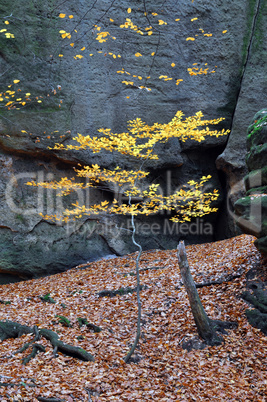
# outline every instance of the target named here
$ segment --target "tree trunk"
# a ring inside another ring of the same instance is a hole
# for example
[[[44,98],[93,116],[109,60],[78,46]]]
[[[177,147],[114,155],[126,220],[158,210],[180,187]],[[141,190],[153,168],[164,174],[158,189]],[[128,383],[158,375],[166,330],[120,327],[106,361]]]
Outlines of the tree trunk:
[[[199,336],[209,345],[217,345],[222,343],[223,339],[216,334],[216,331],[212,322],[208,317],[205,311],[201,302],[193,279],[190,270],[186,254],[185,246],[183,241],[180,241],[177,249],[178,263],[184,285],[189,299],[190,305],[194,318],[197,328]]]
[[[138,254],[136,258],[136,274],[137,284],[136,288],[137,298],[137,303],[138,311],[137,322],[136,335],[135,340],[130,350],[127,354],[124,359],[125,363],[129,362],[138,344],[141,334],[141,308],[140,287],[140,282],[139,261],[142,253],[142,249],[141,245],[136,242],[135,239],[135,231],[136,231],[134,219],[134,215],[131,216],[131,221],[133,230],[132,235],[132,240],[133,244],[137,246],[139,249]],[[131,197],[129,197],[129,204],[131,204]]]

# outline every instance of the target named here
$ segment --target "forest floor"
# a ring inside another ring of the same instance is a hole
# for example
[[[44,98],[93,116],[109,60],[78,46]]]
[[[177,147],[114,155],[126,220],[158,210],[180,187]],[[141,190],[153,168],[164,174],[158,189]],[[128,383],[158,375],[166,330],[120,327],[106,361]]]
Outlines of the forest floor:
[[[267,337],[259,330],[248,324],[245,311],[249,306],[240,296],[246,288],[247,274],[252,267],[257,270],[259,276],[264,275],[264,269],[260,264],[260,255],[254,246],[252,236],[242,235],[234,238],[207,244],[186,246],[192,275],[196,284],[223,282],[197,288],[208,317],[228,321],[237,321],[239,327],[227,331],[222,345],[189,352],[182,348],[182,343],[198,336],[178,267],[176,250],[155,250],[142,252],[141,264],[142,335],[132,363],[125,364],[123,360],[135,336],[137,308],[135,292],[125,294],[121,291],[113,297],[102,297],[98,293],[104,290],[116,290],[136,286],[135,267],[136,253],[122,257],[85,264],[60,274],[33,280],[0,286],[0,320],[12,320],[24,325],[50,329],[58,333],[62,341],[83,348],[95,357],[95,362],[85,361],[58,353],[54,357],[53,348],[48,340],[42,338],[37,342],[43,345],[47,351],[39,353],[26,364],[22,365],[22,359],[30,353],[30,349],[20,353],[14,353],[33,338],[34,334],[27,334],[15,339],[11,338],[0,343],[0,401],[54,401],[141,401],[251,401],[260,402],[267,401]],[[78,318],[100,327],[102,332],[94,332],[94,326],[79,325]]]

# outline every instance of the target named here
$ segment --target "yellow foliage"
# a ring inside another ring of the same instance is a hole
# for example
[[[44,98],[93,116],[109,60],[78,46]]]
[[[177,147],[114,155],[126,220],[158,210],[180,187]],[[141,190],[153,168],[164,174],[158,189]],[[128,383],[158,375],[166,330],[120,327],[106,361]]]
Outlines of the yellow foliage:
[[[121,186],[126,182],[129,186],[129,190],[124,192],[124,196],[134,196],[139,198],[141,201],[131,205],[124,203],[120,203],[115,199],[113,202],[103,201],[99,204],[94,204],[89,207],[75,203],[72,210],[66,209],[61,217],[55,216],[42,216],[46,219],[50,219],[66,221],[82,217],[82,216],[102,213],[117,214],[146,215],[154,214],[163,211],[174,211],[174,216],[170,219],[174,222],[184,222],[196,217],[201,217],[218,209],[211,207],[211,203],[218,198],[218,193],[215,189],[213,192],[203,192],[203,184],[211,177],[209,176],[203,176],[199,182],[191,181],[188,183],[189,187],[185,186],[175,193],[169,196],[164,196],[157,193],[158,185],[153,184],[148,187],[148,190],[143,191],[135,186],[135,182],[148,174],[148,172],[118,171],[119,175],[117,177],[115,172],[106,171],[106,177],[102,176],[102,171],[99,166],[93,164],[91,171],[93,182],[89,181],[86,185],[76,182],[72,179],[63,178],[58,182],[48,182],[39,183],[29,182],[28,185],[41,186],[47,188],[59,190],[57,195],[67,195],[70,191],[90,187],[94,187],[99,181],[108,179],[112,182],[114,181]],[[98,174],[99,180],[93,174],[93,170]],[[88,174],[84,171],[79,176]]]
[[[137,202],[133,204],[118,202],[115,198],[112,202],[105,201],[89,206],[74,204],[72,209],[66,209],[61,217],[53,215],[43,217],[49,219],[66,221],[88,215],[104,213],[115,214],[147,215],[157,213],[161,211],[173,211],[171,220],[175,222],[185,222],[194,217],[201,217],[217,210],[211,205],[218,197],[217,189],[211,192],[204,192],[204,186],[211,176],[203,176],[199,181],[191,180],[177,192],[168,196],[164,196],[158,192],[158,184],[150,184],[144,189],[139,185],[150,173],[142,169],[130,170],[121,169],[118,165],[114,170],[102,168],[96,164],[90,166],[79,166],[74,169],[80,181],[64,177],[57,181],[36,183],[32,181],[28,185],[54,189],[59,196],[68,195],[70,192],[106,184],[111,185],[116,182],[117,188],[121,188],[121,192],[127,197],[137,197]],[[74,144],[56,144],[53,149],[58,150],[79,150],[89,148],[94,154],[102,151],[119,152],[120,154],[145,160],[158,159],[158,155],[153,151],[156,143],[165,142],[172,138],[177,138],[182,141],[190,139],[201,142],[208,136],[219,136],[228,134],[229,130],[211,130],[207,125],[215,125],[221,122],[222,118],[211,120],[202,120],[203,116],[202,112],[198,112],[193,116],[185,118],[182,112],[178,111],[172,120],[166,124],[155,123],[149,126],[139,118],[127,122],[128,132],[112,133],[110,129],[101,128],[95,136],[77,134],[73,139]]]
[[[133,24],[133,23],[130,18],[126,18],[125,23],[120,25],[120,28],[124,28],[128,29],[128,28],[140,34],[141,35],[145,34],[144,33],[137,25]]]
[[[45,98],[42,96],[37,97],[33,98],[30,98],[31,94],[30,92],[26,92],[24,96],[20,88],[15,88],[20,81],[19,79],[14,79],[12,84],[11,84],[6,87],[11,88],[12,88],[13,85],[14,91],[13,89],[8,89],[4,92],[0,92],[0,103],[0,107],[5,107],[9,110],[13,110],[15,109],[19,110],[21,109],[17,106],[24,106],[28,103],[31,102],[42,103],[42,100],[39,98]],[[47,97],[50,97],[50,94],[47,94]],[[2,101],[7,103],[2,104],[1,105]],[[55,91],[54,96],[56,93],[56,91],[54,90]]]
[[[128,121],[128,131],[120,133],[112,133],[110,129],[106,129],[102,128],[98,130],[98,135],[92,136],[88,135],[84,136],[78,133],[73,139],[76,144],[71,144],[65,145],[57,143],[53,149],[60,150],[72,150],[91,149],[93,153],[97,153],[103,150],[114,152],[118,152],[124,155],[132,156],[143,159],[158,159],[158,157],[153,151],[155,144],[159,142],[165,142],[171,138],[177,138],[183,141],[190,139],[199,142],[203,141],[208,136],[215,136],[217,137],[228,134],[229,130],[226,131],[210,130],[208,125],[217,125],[223,120],[222,118],[211,120],[202,120],[203,115],[201,111],[192,116],[183,119],[183,113],[179,110],[172,120],[166,124],[154,123],[152,126],[148,125],[139,118],[132,121]],[[134,84],[128,81],[127,84]]]
[[[107,31],[101,31],[103,32],[98,32],[96,38],[96,39],[99,43],[103,43],[107,41],[108,40],[108,36],[110,36],[110,33]],[[99,26],[98,28],[100,28]]]

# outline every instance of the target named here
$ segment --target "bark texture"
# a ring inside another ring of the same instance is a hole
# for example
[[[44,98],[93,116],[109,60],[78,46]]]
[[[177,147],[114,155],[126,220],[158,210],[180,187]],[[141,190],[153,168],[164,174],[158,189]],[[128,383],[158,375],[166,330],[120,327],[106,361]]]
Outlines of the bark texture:
[[[237,324],[233,322],[224,322],[217,320],[211,320],[207,315],[204,309],[200,299],[193,279],[190,270],[189,264],[187,258],[184,242],[180,241],[177,249],[178,263],[184,285],[188,296],[191,309],[197,328],[198,333],[200,337],[204,340],[207,345],[219,345],[223,342],[223,338],[220,334],[219,336],[216,331],[226,334],[225,328],[232,328],[237,326]]]

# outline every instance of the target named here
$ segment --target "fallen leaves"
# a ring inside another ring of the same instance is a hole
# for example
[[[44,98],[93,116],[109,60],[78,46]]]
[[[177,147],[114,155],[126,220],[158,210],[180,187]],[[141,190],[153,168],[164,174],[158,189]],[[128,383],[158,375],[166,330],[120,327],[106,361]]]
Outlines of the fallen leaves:
[[[93,401],[206,401],[266,401],[266,352],[267,348],[266,337],[258,330],[249,325],[245,316],[247,305],[239,296],[244,289],[246,272],[259,260],[259,254],[253,245],[254,237],[243,235],[214,243],[187,246],[187,255],[195,282],[199,284],[208,281],[216,281],[239,273],[240,277],[227,282],[197,289],[204,307],[211,318],[238,321],[238,329],[228,331],[224,345],[186,352],[181,346],[183,341],[192,339],[197,333],[177,265],[176,250],[166,251],[155,250],[144,252],[141,259],[141,283],[147,287],[141,291],[142,309],[142,337],[134,357],[136,362],[126,365],[122,360],[135,336],[136,316],[135,293],[108,297],[98,297],[97,292],[136,286],[135,267],[135,254],[81,265],[64,273],[29,281],[0,286],[0,300],[10,301],[10,304],[0,304],[0,320],[8,319],[29,325],[36,325],[56,331],[61,340],[83,348],[95,356],[96,362],[85,362],[59,354],[55,359],[50,344],[45,339],[41,341],[47,352],[39,354],[24,367],[21,363],[24,353],[14,354],[24,343],[33,339],[29,334],[17,339],[9,339],[2,342],[0,354],[1,369],[0,382],[16,383],[16,386],[0,386],[0,400],[36,401],[38,396],[60,398],[66,401],[86,401],[89,397]],[[102,328],[102,332],[96,333],[85,326],[79,327],[78,316]],[[67,316],[73,327],[63,327],[55,315]],[[47,293],[57,303],[45,303],[39,298]]]

